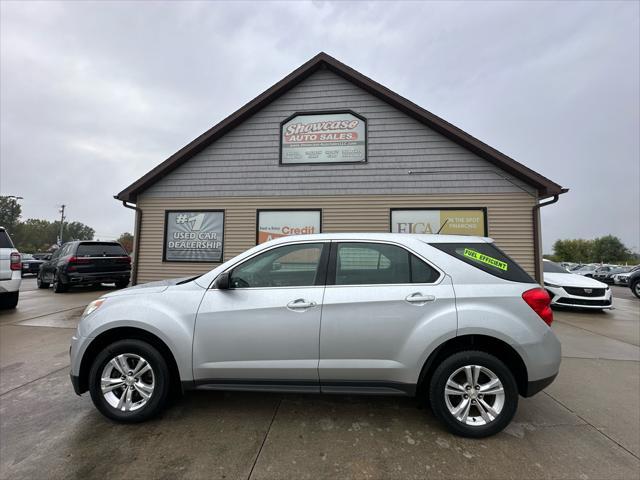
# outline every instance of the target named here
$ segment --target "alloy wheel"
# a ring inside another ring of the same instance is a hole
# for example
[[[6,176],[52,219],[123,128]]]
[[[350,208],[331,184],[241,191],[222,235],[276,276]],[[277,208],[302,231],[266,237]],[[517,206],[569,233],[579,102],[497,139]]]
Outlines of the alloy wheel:
[[[124,353],[111,358],[104,367],[101,376],[101,391],[104,398],[111,407],[124,412],[137,410],[145,406],[153,395],[155,384],[155,378],[153,370],[148,361],[138,355],[130,353]]]
[[[505,404],[505,394],[503,385],[498,376],[486,367],[478,365],[467,365],[458,369],[448,378],[444,392],[445,402],[450,414],[461,423],[471,426],[481,426],[486,425],[496,420],[500,414]]]

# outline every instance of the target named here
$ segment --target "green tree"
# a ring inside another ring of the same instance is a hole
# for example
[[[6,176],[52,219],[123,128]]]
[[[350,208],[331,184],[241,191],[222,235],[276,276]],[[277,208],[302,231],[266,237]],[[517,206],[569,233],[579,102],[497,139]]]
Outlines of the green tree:
[[[129,254],[133,251],[134,239],[133,235],[128,232],[126,232],[121,235],[120,236],[117,240],[125,249]]]
[[[20,221],[21,211],[21,207],[16,199],[5,196],[0,196],[0,226],[5,227],[8,232],[13,235],[15,232],[16,228]]]
[[[554,255],[559,261],[578,262],[590,262],[592,257],[593,241],[581,239],[569,239],[565,240],[558,240],[553,244]]]
[[[631,252],[623,243],[619,238],[611,235],[608,235],[603,237],[597,238],[593,241],[592,258],[594,262],[609,263],[619,262],[628,260],[631,256]]]
[[[18,224],[14,238],[14,242],[20,251],[27,252],[45,251],[57,242],[60,230],[60,221],[51,222],[47,220],[37,219],[29,219],[24,222]],[[91,227],[79,222],[65,223],[63,233],[63,241],[80,240],[92,240],[95,232]]]

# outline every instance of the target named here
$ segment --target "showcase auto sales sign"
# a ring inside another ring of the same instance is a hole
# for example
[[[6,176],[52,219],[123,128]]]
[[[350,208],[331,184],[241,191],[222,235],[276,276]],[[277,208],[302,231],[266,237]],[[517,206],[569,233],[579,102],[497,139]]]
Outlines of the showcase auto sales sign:
[[[286,164],[360,162],[366,161],[366,120],[349,113],[327,113],[325,114],[307,114],[295,116],[282,125],[281,138],[281,163]]]

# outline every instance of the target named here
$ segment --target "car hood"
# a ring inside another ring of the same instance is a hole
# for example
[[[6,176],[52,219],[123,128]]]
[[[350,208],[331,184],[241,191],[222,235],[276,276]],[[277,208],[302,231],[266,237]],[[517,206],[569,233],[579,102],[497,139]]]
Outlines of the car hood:
[[[568,273],[547,273],[543,273],[544,281],[553,284],[563,286],[571,286],[589,288],[607,288],[606,284],[598,281],[591,278],[580,275]]]
[[[118,296],[142,294],[159,293],[163,292],[169,287],[175,285],[180,282],[193,277],[182,277],[178,278],[146,283],[123,289],[111,292],[103,296],[103,298],[118,297]]]

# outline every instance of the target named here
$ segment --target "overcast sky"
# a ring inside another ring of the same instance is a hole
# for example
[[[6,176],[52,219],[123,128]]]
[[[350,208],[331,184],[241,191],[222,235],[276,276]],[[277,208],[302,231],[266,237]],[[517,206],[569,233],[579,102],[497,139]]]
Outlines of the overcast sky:
[[[640,7],[638,2],[435,2],[390,3],[340,2],[232,3],[216,2],[1,2],[0,167],[0,194],[22,196],[23,218],[58,218],[58,205],[66,203],[68,219],[84,222],[95,229],[100,239],[111,239],[133,228],[133,215],[111,197],[180,148],[322,50],[326,52],[560,184],[571,189],[557,204],[543,209],[544,250],[549,253],[556,238],[591,238],[609,233],[621,237],[628,246],[639,249],[640,117]]]

